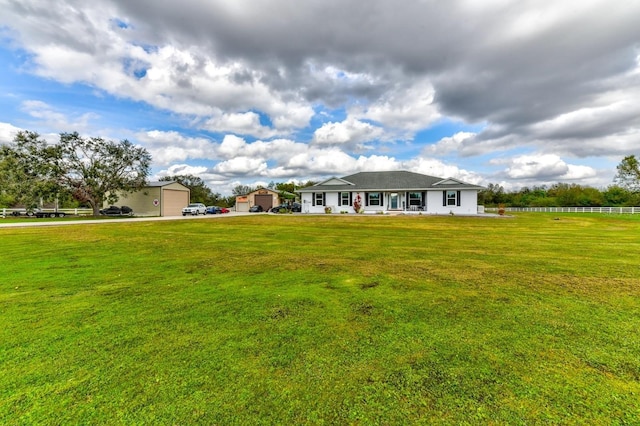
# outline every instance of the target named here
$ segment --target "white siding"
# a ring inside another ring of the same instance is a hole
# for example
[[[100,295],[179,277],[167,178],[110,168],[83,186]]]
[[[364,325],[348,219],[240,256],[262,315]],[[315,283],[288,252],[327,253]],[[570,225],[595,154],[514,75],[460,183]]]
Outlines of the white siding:
[[[443,215],[452,213],[455,214],[473,215],[478,213],[477,206],[477,190],[460,190],[460,206],[443,206],[443,189],[426,191],[426,207],[422,214],[439,214]],[[353,206],[338,206],[338,192],[325,192],[325,205],[317,205],[313,205],[313,193],[301,193],[302,213],[313,213],[317,214],[324,213],[325,206],[331,207],[333,213],[339,213],[344,210],[350,213],[354,213]],[[385,212],[390,210],[390,192],[383,192],[383,206],[367,206],[365,199],[365,192],[361,190],[362,205],[365,213],[373,213],[381,211]],[[398,205],[400,211],[404,205],[408,209],[406,205],[406,193],[399,191],[391,191],[399,194]],[[352,192],[352,198],[354,202],[358,192]]]
[[[477,190],[460,190],[460,206],[443,206],[443,190],[437,190],[435,191],[428,191],[427,196],[427,213],[436,214],[462,214],[466,215],[473,214],[477,214]]]

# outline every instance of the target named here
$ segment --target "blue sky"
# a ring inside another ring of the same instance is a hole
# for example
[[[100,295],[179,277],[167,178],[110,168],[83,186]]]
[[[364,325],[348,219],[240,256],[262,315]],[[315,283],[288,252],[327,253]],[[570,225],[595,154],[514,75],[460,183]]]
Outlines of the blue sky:
[[[113,0],[55,2],[0,0],[0,143],[10,143],[17,130],[34,130],[53,143],[60,132],[73,132],[116,140],[127,139],[148,149],[153,157],[153,177],[190,173],[202,177],[214,191],[228,195],[237,184],[259,185],[275,181],[307,181],[371,170],[407,170],[480,184],[499,183],[510,189],[563,182],[605,187],[612,184],[616,166],[625,155],[640,155],[640,31],[635,18],[640,15],[640,3],[613,3],[597,0],[577,2],[560,1],[550,4],[505,0],[435,2],[416,0],[400,2],[372,0],[365,9],[360,1],[273,0],[269,2],[185,0],[179,3]]]

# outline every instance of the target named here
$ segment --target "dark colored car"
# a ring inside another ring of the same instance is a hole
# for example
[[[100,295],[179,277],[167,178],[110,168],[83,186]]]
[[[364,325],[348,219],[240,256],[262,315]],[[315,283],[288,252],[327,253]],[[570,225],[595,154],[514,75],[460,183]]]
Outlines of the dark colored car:
[[[270,209],[270,212],[275,213],[284,213],[289,211],[289,205],[287,204],[283,204],[281,205],[275,206]]]
[[[262,206],[258,205],[253,205],[249,210],[249,212],[263,212],[264,210]]]
[[[110,207],[100,210],[100,214],[110,216],[133,215],[133,211],[130,207],[126,206],[122,206],[120,207],[112,205]]]
[[[294,203],[290,204],[284,204],[277,206],[273,207],[270,211],[274,213],[283,213],[291,211],[292,212],[301,212],[301,205],[298,203]]]

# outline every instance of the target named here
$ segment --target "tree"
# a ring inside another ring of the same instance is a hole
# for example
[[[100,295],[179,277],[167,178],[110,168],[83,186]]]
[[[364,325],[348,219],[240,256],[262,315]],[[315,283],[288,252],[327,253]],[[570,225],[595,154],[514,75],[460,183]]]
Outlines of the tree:
[[[56,184],[52,177],[53,168],[51,163],[40,161],[40,158],[49,156],[53,151],[51,147],[34,132],[24,131],[18,133],[15,137],[12,145],[4,145],[0,147],[0,194],[3,204],[10,205],[23,205],[27,207],[36,207],[40,199],[48,199],[60,195],[65,190]]]
[[[245,195],[255,190],[256,189],[252,187],[247,185],[238,185],[232,189],[232,194],[235,196]]]
[[[627,189],[632,192],[640,192],[640,164],[634,155],[630,155],[625,157],[617,167],[617,174],[614,180],[620,186]]]
[[[489,183],[487,187],[483,190],[479,192],[478,197],[479,202],[485,205],[490,206],[494,206],[500,204],[504,202],[505,194],[504,188],[498,184]]]
[[[68,190],[76,200],[87,204],[92,208],[94,216],[99,215],[99,211],[105,202],[116,203],[120,194],[137,191],[146,185],[146,179],[149,174],[151,156],[144,148],[135,146],[127,140],[115,142],[93,137],[89,138],[81,137],[77,132],[60,134],[59,143],[50,145],[40,139],[38,134],[33,132],[19,132],[14,139],[15,146],[12,150],[26,175],[38,184],[39,191],[44,194],[52,194]]]

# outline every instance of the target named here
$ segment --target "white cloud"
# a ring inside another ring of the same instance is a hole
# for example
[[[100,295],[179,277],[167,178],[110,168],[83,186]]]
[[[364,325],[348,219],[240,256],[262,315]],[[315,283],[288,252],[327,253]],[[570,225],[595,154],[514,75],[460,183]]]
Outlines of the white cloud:
[[[89,128],[92,121],[98,118],[98,115],[93,113],[86,113],[78,115],[75,117],[70,117],[44,102],[36,100],[28,100],[23,102],[21,106],[22,110],[30,116],[39,120],[39,126],[44,127],[58,133],[64,132],[77,131],[81,133],[85,132]]]
[[[360,119],[372,120],[397,132],[398,136],[407,135],[413,136],[412,133],[425,128],[437,121],[442,116],[434,102],[435,89],[429,79],[424,79],[406,87],[396,86],[377,101],[367,106],[355,106],[349,110],[349,114],[354,117]]]
[[[257,158],[240,157],[240,156],[229,160],[223,161],[213,167],[213,171],[227,176],[248,175],[246,174],[257,176],[263,175],[268,169],[267,163],[261,159]]]
[[[14,139],[16,134],[23,130],[9,123],[0,122],[0,144],[6,144],[11,143]]]
[[[475,133],[467,132],[458,132],[452,136],[443,138],[433,145],[429,145],[424,148],[423,153],[433,155],[446,155],[453,152],[459,152],[464,150],[464,141],[476,135]]]
[[[186,175],[190,175],[199,176],[203,174],[207,171],[207,167],[198,166],[194,166],[187,164],[175,164],[164,170],[160,171],[157,175],[157,177],[167,176]]]
[[[141,132],[136,134],[136,139],[143,144],[152,156],[154,163],[159,166],[166,166],[176,162],[181,162],[190,159],[201,159],[210,158],[216,147],[211,140],[204,138],[194,138],[186,137],[179,133],[174,131],[155,131]]]
[[[518,156],[506,161],[508,166],[505,170],[505,174],[511,179],[526,180],[538,180],[546,182],[556,180],[575,180],[595,177],[597,173],[593,168],[586,166],[572,165],[567,163],[558,156],[553,154],[535,154]]]
[[[383,136],[384,132],[383,128],[350,117],[342,122],[337,123],[333,122],[326,123],[314,132],[313,142],[319,145],[332,146],[339,146],[362,147],[364,143],[375,140]]]

